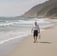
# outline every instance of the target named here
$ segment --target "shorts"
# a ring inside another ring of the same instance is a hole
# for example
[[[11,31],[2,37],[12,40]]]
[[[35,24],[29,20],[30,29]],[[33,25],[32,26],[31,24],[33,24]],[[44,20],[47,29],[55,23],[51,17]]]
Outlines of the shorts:
[[[38,30],[34,30],[33,36],[36,37],[38,36]]]

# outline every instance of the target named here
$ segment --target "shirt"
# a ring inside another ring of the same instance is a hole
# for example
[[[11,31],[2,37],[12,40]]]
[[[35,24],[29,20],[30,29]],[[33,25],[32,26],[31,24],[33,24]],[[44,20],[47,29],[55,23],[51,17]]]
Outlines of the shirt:
[[[40,34],[40,30],[39,25],[35,26],[37,25],[33,26],[32,31],[37,30]]]

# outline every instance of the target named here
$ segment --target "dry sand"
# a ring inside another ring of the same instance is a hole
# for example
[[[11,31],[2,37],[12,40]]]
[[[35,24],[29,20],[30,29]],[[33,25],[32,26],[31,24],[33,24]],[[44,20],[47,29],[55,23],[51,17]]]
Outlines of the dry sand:
[[[41,38],[37,40],[39,41],[37,43],[33,43],[33,37],[31,36],[27,36],[29,37],[25,40],[19,45],[8,55],[6,56],[57,56],[57,24],[55,27],[48,29],[42,32],[41,33]]]

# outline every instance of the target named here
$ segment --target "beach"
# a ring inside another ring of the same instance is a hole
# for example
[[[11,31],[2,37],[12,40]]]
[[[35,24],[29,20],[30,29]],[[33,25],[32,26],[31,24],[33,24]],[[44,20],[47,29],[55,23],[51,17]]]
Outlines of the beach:
[[[31,30],[34,24],[35,20],[37,20],[38,24],[39,24],[40,30],[41,32],[46,30],[46,29],[54,27],[57,22],[56,20],[52,20],[47,18],[43,19],[45,18],[38,19],[40,18],[37,19],[38,18],[34,19],[36,18],[33,19],[29,18],[30,19],[25,18],[27,19],[23,18],[24,19],[21,18],[17,19],[9,18],[11,19],[6,18],[8,19],[5,18],[1,19],[0,20],[0,56],[6,56],[11,52],[14,50],[16,50],[14,49],[18,46],[16,45],[22,46],[20,44],[24,42],[24,40],[30,39],[31,37],[32,40],[31,44],[33,41],[33,39]],[[30,37],[28,37],[29,35]]]
[[[57,56],[57,25],[54,25],[54,26],[50,28],[45,30],[46,31],[42,31],[40,35],[41,35],[41,38],[37,40],[39,41],[37,43],[33,43],[33,36],[32,35],[28,36],[27,37],[26,39],[21,42],[21,44],[18,44],[15,48],[15,49],[10,52],[7,56]]]
[[[6,0],[1,0],[0,3],[0,56],[57,56],[57,0],[8,0],[10,1]],[[34,37],[33,39],[33,34],[35,38],[35,34],[36,35],[38,35],[39,32],[39,36],[40,37],[36,38],[37,39],[36,44],[34,40],[35,40],[35,39]]]

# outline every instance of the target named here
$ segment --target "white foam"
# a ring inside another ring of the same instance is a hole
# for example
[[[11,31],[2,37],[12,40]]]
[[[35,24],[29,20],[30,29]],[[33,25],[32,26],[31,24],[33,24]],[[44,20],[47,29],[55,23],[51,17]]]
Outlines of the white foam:
[[[36,19],[38,20],[33,19],[31,20],[26,21],[22,20],[18,23],[23,24],[32,24],[36,21],[39,23],[51,23],[47,20],[49,19]]]
[[[15,23],[11,22],[13,23],[4,23],[0,24],[0,26],[4,26],[13,25]]]
[[[7,33],[5,32],[5,33],[2,32],[2,34],[0,35],[1,36],[1,38],[3,38],[3,39],[1,39],[1,41],[0,41],[0,45],[6,43],[12,40],[19,39],[20,40],[21,38],[25,38],[26,36],[28,36],[28,35],[32,35],[32,32],[30,30],[27,30],[23,32],[18,32],[16,31],[16,32],[13,32],[13,31],[8,32]],[[42,28],[41,31],[45,31]],[[3,37],[4,37],[4,38]]]
[[[6,26],[18,24],[24,24],[22,25],[27,24],[34,24],[35,20],[35,19],[31,19],[33,20],[26,20],[28,21],[24,20],[19,20],[14,22],[10,22],[6,21],[6,23],[0,23],[0,26]],[[44,24],[45,22],[45,24],[50,23],[52,23],[47,20],[49,19],[36,19],[36,21],[40,24]]]
[[[3,34],[3,31],[2,34],[0,34],[1,37],[0,39],[0,44],[3,44],[7,42],[16,39],[24,37],[32,33],[30,32],[31,31],[31,28],[28,29],[25,29],[25,30],[24,29],[23,30],[22,29],[14,32],[8,32],[6,33],[6,32]],[[35,19],[27,20],[26,22],[25,20],[20,20],[15,22],[7,22],[3,24],[0,24],[0,26],[9,26],[9,25],[14,25],[17,24],[20,25],[21,24],[22,27],[24,25],[25,27],[26,28],[26,25],[29,27],[30,26],[32,27],[33,24],[34,24],[35,21]],[[52,24],[52,22],[49,21],[49,19],[36,19],[40,27],[43,32],[43,28],[46,28],[47,27],[48,28],[48,27],[52,27],[54,24]],[[27,24],[25,25],[25,24]]]
[[[4,44],[5,43],[15,39],[22,38],[29,35],[30,33],[27,32],[13,32],[13,31],[12,32],[7,32],[7,33],[6,32],[4,33],[2,32],[1,35],[0,34],[1,38],[0,38],[1,40],[0,40],[0,44]],[[1,39],[2,38],[2,39]]]
[[[0,41],[0,44],[4,44],[6,42],[19,38],[27,36],[28,34],[27,35],[17,36],[13,38],[10,38],[6,40]]]

